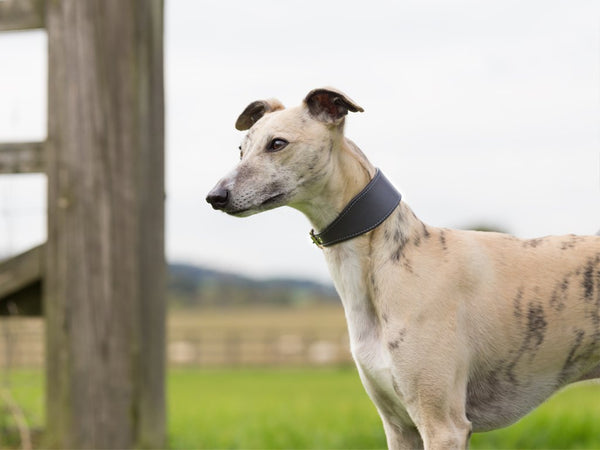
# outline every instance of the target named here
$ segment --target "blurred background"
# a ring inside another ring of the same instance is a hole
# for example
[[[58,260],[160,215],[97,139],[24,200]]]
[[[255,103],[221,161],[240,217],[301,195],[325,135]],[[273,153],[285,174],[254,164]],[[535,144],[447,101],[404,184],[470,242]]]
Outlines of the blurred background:
[[[591,0],[478,2],[472,1],[334,2],[257,0],[253,2],[166,0],[165,5],[166,185],[166,242],[168,282],[169,445],[174,448],[281,448],[369,448],[386,446],[381,425],[353,370],[343,313],[322,257],[308,237],[309,223],[299,212],[284,208],[241,220],[213,211],[203,200],[210,188],[236,164],[242,134],[234,129],[235,119],[249,102],[274,96],[289,106],[297,105],[311,88],[329,85],[343,90],[366,110],[348,117],[345,131],[398,188],[422,221],[435,226],[496,229],[524,237],[569,233],[594,234],[600,226],[600,3]],[[1,33],[0,37],[0,141],[38,141],[46,139],[47,38],[44,31],[22,31]],[[38,318],[0,319],[0,363],[12,403],[23,415],[0,414],[0,445],[21,447],[23,422],[33,435],[43,422],[44,322]],[[527,423],[509,429],[508,434],[475,436],[474,447],[599,447],[599,387],[586,385],[586,392],[568,391]],[[4,175],[0,177],[0,259],[7,259],[46,240],[46,181],[44,175]],[[573,415],[571,406],[591,398],[596,402],[585,415]]]
[[[361,2],[236,2],[172,0],[165,3],[165,55],[167,191],[167,258],[256,277],[289,276],[329,281],[326,265],[308,238],[309,223],[300,213],[286,208],[241,220],[214,212],[203,200],[212,186],[237,163],[242,134],[233,128],[236,118],[249,102],[275,96],[288,106],[298,105],[312,87],[335,85],[364,107],[365,112],[348,116],[347,133],[402,192],[405,200],[422,220],[434,226],[465,227],[487,224],[523,237],[568,233],[591,234],[600,229],[600,86],[599,2],[583,0],[518,2],[430,1],[379,2],[366,8]],[[0,73],[0,139],[44,139],[46,131],[46,39],[43,31],[4,33],[0,42],[0,55],[5,62]],[[45,206],[44,179],[42,175],[0,177],[0,254],[8,255],[45,240]]]

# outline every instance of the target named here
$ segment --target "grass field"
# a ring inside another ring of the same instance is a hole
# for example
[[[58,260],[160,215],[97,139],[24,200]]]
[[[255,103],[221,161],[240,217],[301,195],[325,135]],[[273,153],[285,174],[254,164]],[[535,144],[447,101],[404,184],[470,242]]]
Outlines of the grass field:
[[[208,448],[320,448],[385,448],[385,439],[377,413],[364,392],[354,368],[339,369],[217,370],[178,369],[170,370],[168,379],[169,421],[169,446],[173,449]],[[517,424],[503,430],[472,436],[472,449],[554,449],[563,448],[600,449],[600,384],[585,384],[566,389]],[[40,371],[20,371],[14,373],[10,381],[13,395],[25,411],[32,427],[40,427],[43,422],[43,379]]]

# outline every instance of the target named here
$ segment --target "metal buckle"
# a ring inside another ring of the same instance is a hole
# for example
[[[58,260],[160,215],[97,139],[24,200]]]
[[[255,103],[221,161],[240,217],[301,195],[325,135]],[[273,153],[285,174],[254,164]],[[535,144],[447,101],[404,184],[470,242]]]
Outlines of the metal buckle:
[[[321,248],[323,247],[323,242],[322,238],[315,234],[314,230],[313,228],[310,232],[310,236],[314,244]]]

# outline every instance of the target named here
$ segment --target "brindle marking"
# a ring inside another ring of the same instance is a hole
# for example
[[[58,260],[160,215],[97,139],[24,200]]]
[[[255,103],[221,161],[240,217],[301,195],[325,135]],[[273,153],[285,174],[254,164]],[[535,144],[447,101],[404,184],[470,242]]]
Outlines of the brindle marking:
[[[401,231],[397,230],[394,233],[394,241],[398,244],[396,249],[391,256],[391,260],[396,263],[400,261],[403,256],[405,247],[408,242],[408,237],[404,235]]]
[[[532,248],[536,248],[544,242],[544,238],[533,238],[535,239],[531,239],[523,241],[523,247],[528,248],[526,247]]]
[[[522,316],[522,308],[521,303],[523,296],[523,287],[519,288],[515,297],[513,301],[514,311],[513,309],[513,314],[515,318],[520,319]]]
[[[574,382],[578,376],[582,366],[585,367],[586,363],[593,355],[598,353],[600,349],[598,338],[593,336],[589,336],[589,341],[585,345],[586,332],[581,329],[575,329],[574,332],[575,336],[574,341],[570,349],[567,357],[560,373],[557,379],[558,386],[562,386],[566,383]]]
[[[594,290],[593,274],[594,270],[594,265],[591,259],[586,266],[584,271],[583,276],[582,286],[584,290],[584,297],[587,302],[592,301],[592,298]]]
[[[388,347],[390,350],[394,350],[398,348],[400,343],[400,340],[396,340],[388,342]]]
[[[424,223],[421,222],[422,230],[424,239],[429,239],[431,235],[427,227]],[[414,214],[413,212],[414,219],[417,220],[418,220]]]
[[[448,250],[447,246],[446,241],[445,231],[442,229],[440,233],[440,242],[443,250],[446,251]]]
[[[569,280],[570,274],[567,274],[563,279],[553,291],[551,295],[550,305],[555,311],[559,312],[565,310],[565,303],[568,298],[567,292],[569,287]]]
[[[542,304],[537,301],[528,302],[527,322],[523,340],[513,360],[507,365],[506,372],[506,376],[511,383],[518,385],[519,382],[515,373],[515,369],[524,356],[529,353],[530,361],[532,361],[537,351],[544,341],[544,338],[548,324],[546,320],[544,310]]]

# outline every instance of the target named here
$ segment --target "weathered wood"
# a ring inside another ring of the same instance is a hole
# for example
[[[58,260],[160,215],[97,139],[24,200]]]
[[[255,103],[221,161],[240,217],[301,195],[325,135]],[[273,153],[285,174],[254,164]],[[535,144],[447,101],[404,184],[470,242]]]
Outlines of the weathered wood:
[[[4,297],[17,291],[37,280],[41,279],[41,261],[44,254],[44,250],[43,246],[38,246],[28,251],[1,262],[0,263],[0,298]]]
[[[0,0],[0,31],[6,31],[32,29],[44,28],[44,12],[45,0]]]
[[[0,262],[0,315],[10,315],[15,312],[21,315],[39,315],[41,306],[41,294],[40,290],[43,273],[44,250],[44,246],[38,246],[24,253],[18,255],[7,260]],[[12,303],[13,307],[9,307]]]
[[[0,143],[0,174],[31,173],[39,173],[44,172],[44,142],[23,142],[21,143]]]
[[[48,175],[48,234],[44,306],[46,313],[47,347],[47,446],[54,448],[104,448],[165,447],[165,286],[164,229],[163,0],[54,0],[48,3],[46,22],[49,46],[48,135],[46,171]]]

